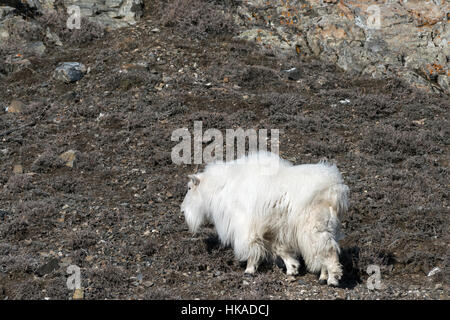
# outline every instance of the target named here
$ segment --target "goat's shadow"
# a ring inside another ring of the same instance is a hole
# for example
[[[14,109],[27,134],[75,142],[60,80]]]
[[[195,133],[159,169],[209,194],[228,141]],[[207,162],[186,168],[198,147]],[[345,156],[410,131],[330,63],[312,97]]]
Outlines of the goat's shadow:
[[[340,262],[343,267],[343,275],[339,284],[339,288],[352,289],[362,282],[360,271],[358,267],[359,257],[359,247],[350,247],[348,248],[342,248],[340,256]],[[284,262],[280,257],[276,257],[276,259],[266,259],[261,262],[258,268],[258,272],[262,273],[266,273],[273,269],[276,266],[286,272],[286,268]],[[208,234],[203,241],[209,255],[213,251],[222,248],[232,248],[229,246],[224,246],[221,244],[217,234]],[[298,276],[300,277],[304,276],[308,273],[303,259],[300,255],[298,258],[300,264]],[[239,262],[239,266],[245,270],[246,262]]]

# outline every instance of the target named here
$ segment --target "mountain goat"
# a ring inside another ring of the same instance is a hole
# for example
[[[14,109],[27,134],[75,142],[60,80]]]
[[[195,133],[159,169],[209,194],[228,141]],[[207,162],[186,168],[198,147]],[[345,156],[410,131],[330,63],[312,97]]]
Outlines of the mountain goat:
[[[316,164],[294,165],[269,152],[259,152],[227,163],[219,162],[208,164],[203,172],[189,176],[188,191],[182,204],[181,209],[191,232],[195,233],[206,220],[214,224],[222,244],[232,246],[236,258],[241,261],[247,261],[246,274],[254,274],[262,258],[278,256],[284,261],[288,275],[297,275],[299,263],[297,259],[298,255],[302,256],[309,272],[320,273],[319,283],[337,286],[342,275],[342,267],[339,262],[340,249],[338,242],[342,236],[339,220],[347,210],[347,200],[348,188],[343,182],[341,175],[336,166],[323,162]]]

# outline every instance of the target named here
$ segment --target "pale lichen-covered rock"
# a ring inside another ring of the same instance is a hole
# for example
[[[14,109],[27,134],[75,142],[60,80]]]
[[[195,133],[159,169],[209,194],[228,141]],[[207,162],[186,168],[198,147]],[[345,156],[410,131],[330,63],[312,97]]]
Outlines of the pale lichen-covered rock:
[[[0,44],[4,41],[8,40],[10,37],[10,35],[7,29],[7,28],[4,27],[3,24],[0,24]]]
[[[0,20],[11,14],[15,11],[15,8],[8,6],[0,6]]]
[[[66,7],[73,6],[78,6],[80,9],[80,13],[82,17],[86,17],[93,22],[97,23],[104,27],[111,29],[115,29],[135,24],[141,18],[143,10],[143,0],[64,0],[64,4]]]
[[[68,150],[59,156],[65,163],[65,165],[73,169],[74,163],[76,160],[76,151],[74,150]]]
[[[12,113],[21,113],[23,112],[25,107],[24,103],[18,100],[12,100],[10,104],[7,109],[7,112]]]
[[[448,63],[450,56],[448,41],[450,37],[447,17],[450,7],[449,1],[421,1],[417,0],[380,2],[375,0],[361,1],[343,0],[339,1],[305,0],[282,1],[278,0],[251,0],[242,2],[234,18],[241,30],[238,38],[254,41],[268,48],[281,52],[291,52],[299,55],[312,56],[337,65],[344,70],[357,74],[366,74],[377,78],[398,76],[415,86],[431,91],[439,90],[449,93],[447,84],[449,74]]]

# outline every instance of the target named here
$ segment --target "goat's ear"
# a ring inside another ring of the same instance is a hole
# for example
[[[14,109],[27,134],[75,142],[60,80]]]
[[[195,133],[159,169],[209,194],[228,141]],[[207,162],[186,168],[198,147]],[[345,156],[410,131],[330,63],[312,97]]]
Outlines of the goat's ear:
[[[195,186],[199,185],[200,181],[200,175],[198,174],[193,174],[188,176],[191,181]]]

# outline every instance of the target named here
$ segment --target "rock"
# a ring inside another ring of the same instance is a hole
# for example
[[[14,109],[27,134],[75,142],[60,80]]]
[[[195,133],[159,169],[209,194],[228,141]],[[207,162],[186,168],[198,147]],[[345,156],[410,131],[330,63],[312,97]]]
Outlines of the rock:
[[[123,1],[124,0],[106,0],[105,3],[106,6],[110,8],[119,8],[121,5]]]
[[[118,12],[119,16],[123,17],[124,21],[128,22],[130,24],[135,24],[141,17],[143,13],[142,0],[123,0],[123,3]]]
[[[36,274],[40,277],[50,273],[58,268],[59,268],[59,264],[58,259],[54,258],[52,258],[49,262],[43,265],[36,270]]]
[[[13,173],[17,174],[21,174],[23,173],[23,169],[22,165],[18,164],[17,164],[13,166]]]
[[[408,287],[409,288],[407,289],[412,291],[420,289],[420,286],[418,285],[411,285]]]
[[[10,57],[6,59],[5,64],[5,70],[7,74],[18,72],[24,69],[29,67],[31,64],[30,60],[24,58],[20,56],[15,56],[17,57]]]
[[[436,290],[442,290],[443,288],[442,284],[438,283],[437,283],[434,288]]]
[[[38,56],[42,56],[45,52],[46,51],[46,47],[43,42],[39,41],[35,42],[32,42],[26,45],[26,50]]]
[[[440,87],[442,88],[444,92],[450,92],[450,88],[449,77],[450,79],[449,75],[439,75],[437,79],[437,81]]]
[[[97,23],[107,29],[111,29],[112,30],[129,26],[129,24],[121,19],[112,17],[107,14],[103,13],[104,14],[97,15],[94,17],[89,17],[88,19],[92,22]]]
[[[53,43],[58,46],[63,46],[63,45],[60,39],[57,34],[51,32],[50,28],[48,27],[47,26],[46,33],[46,38],[52,43]]]
[[[430,277],[436,274],[441,272],[441,269],[438,267],[436,267],[432,269],[427,275],[427,277]]]
[[[41,12],[54,11],[54,5],[56,1],[57,0],[20,0],[23,2],[27,3],[30,8],[34,8]]]
[[[13,100],[7,108],[7,110],[6,111],[10,113],[22,113],[24,110],[25,106],[21,101],[17,100]]]
[[[8,6],[0,6],[0,20],[4,18],[14,12],[16,9],[12,7]]]
[[[302,286],[307,285],[307,283],[306,282],[302,280],[298,280],[298,284]]]
[[[144,71],[149,71],[149,65],[147,62],[143,61],[139,61],[139,62],[132,63],[128,63],[124,64],[121,66],[121,70],[126,72],[134,70],[139,71],[139,70]]]
[[[74,150],[68,150],[59,156],[65,163],[65,165],[71,168],[73,168],[74,162],[76,159],[76,151]]]
[[[9,39],[10,35],[8,31],[3,25],[4,24],[0,24],[0,44],[5,41]]]
[[[288,276],[286,280],[286,281],[291,282],[295,282],[296,280],[295,276]]]
[[[80,289],[76,289],[74,290],[73,299],[76,300],[82,300],[84,297],[84,293],[82,288],[78,288]]]
[[[0,210],[0,220],[3,221],[4,221],[6,216],[9,215],[9,212],[8,212],[4,210]]]
[[[281,73],[287,77],[290,80],[296,81],[300,79],[301,75],[300,71],[296,68],[295,67],[287,70],[282,70]]]
[[[59,65],[55,70],[54,74],[53,75],[56,80],[62,81],[68,83],[75,82],[79,80],[83,77],[86,72],[86,68],[83,64],[76,62],[64,62]]]

